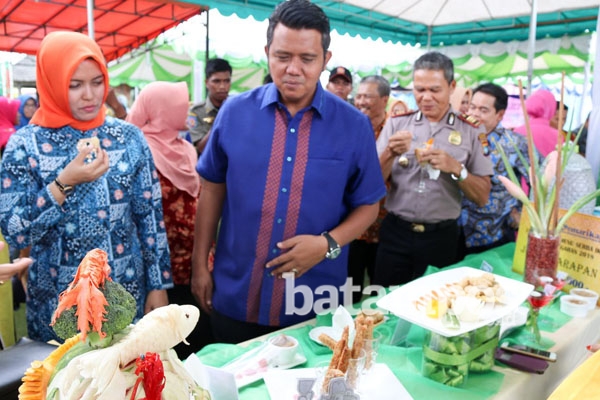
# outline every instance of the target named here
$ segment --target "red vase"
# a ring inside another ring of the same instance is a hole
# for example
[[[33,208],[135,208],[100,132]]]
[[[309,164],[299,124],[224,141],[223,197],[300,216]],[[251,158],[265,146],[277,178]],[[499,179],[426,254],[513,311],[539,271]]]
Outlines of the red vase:
[[[556,279],[558,267],[559,257],[560,236],[542,237],[530,232],[528,236],[528,241],[526,253],[525,268],[525,281],[538,287],[540,277],[545,276]]]

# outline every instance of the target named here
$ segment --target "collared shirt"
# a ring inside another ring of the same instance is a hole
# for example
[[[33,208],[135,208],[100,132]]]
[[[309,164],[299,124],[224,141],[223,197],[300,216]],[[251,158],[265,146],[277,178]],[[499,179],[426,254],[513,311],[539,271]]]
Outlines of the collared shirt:
[[[374,223],[360,236],[359,236],[358,240],[363,240],[369,243],[379,243],[379,233],[382,222],[387,213],[387,211],[384,206],[385,201],[385,197],[379,201],[380,207],[378,215]],[[377,140],[382,130],[384,125],[387,120],[387,117],[375,130],[375,140]]]
[[[204,179],[217,183],[225,183],[227,187],[215,256],[213,305],[217,311],[235,319],[273,326],[284,326],[296,323],[315,316],[312,302],[306,304],[305,315],[292,314],[291,306],[303,306],[300,284],[312,297],[317,286],[328,285],[339,288],[347,278],[347,247],[336,260],[325,259],[295,281],[296,291],[282,291],[285,280],[272,277],[264,264],[282,253],[277,247],[278,242],[300,234],[318,235],[336,227],[357,207],[377,203],[386,193],[375,148],[374,134],[369,119],[347,103],[327,92],[318,83],[312,104],[292,117],[281,102],[275,84],[268,84],[230,99],[224,104],[215,121],[207,146],[198,163],[197,170]],[[282,125],[283,135],[275,135],[275,128]],[[282,300],[276,294],[286,296]]]
[[[413,146],[405,155],[409,161],[407,166],[400,165],[397,157],[393,162],[391,177],[391,186],[385,204],[386,209],[405,220],[413,222],[435,223],[445,220],[456,219],[460,216],[462,195],[457,181],[453,180],[450,174],[441,172],[437,180],[426,179],[427,192],[419,194],[416,190],[422,169],[416,159]],[[377,142],[377,150],[380,155],[384,152],[392,135],[398,131],[405,130],[413,133],[413,145],[419,146],[430,138],[434,138],[434,146],[445,151],[459,162],[465,165],[469,173],[481,176],[489,176],[493,174],[492,164],[484,155],[477,135],[484,132],[484,127],[476,127],[460,119],[451,108],[441,120],[433,126],[420,111],[391,118],[387,122]]]
[[[489,157],[494,167],[494,174],[491,180],[491,188],[489,200],[484,207],[479,207],[467,198],[463,199],[461,216],[459,224],[463,226],[467,248],[486,246],[506,237],[514,236],[515,230],[510,227],[511,219],[510,214],[513,207],[521,211],[522,204],[512,196],[508,192],[498,178],[499,175],[509,177],[498,149],[498,145],[503,148],[518,179],[524,178],[529,182],[527,169],[518,156],[517,148],[530,164],[526,137],[499,126],[487,135],[487,142]]]
[[[112,278],[124,286],[137,301],[137,319],[143,316],[147,293],[152,290],[167,289],[173,286],[170,267],[169,252],[161,204],[161,188],[150,150],[141,131],[133,125],[108,116],[100,127],[84,132],[67,126],[53,130],[30,124],[24,127],[12,136],[3,157],[1,176],[3,184],[0,200],[0,225],[7,241],[12,247],[20,249],[31,245],[31,256],[35,261],[29,268],[29,278],[27,307],[28,333],[34,339],[44,341],[57,338],[49,324],[57,304],[58,296],[72,281],[80,262],[89,251],[98,248],[107,251]],[[48,187],[68,163],[78,155],[77,141],[92,136],[99,138],[101,148],[107,151],[111,166],[106,173],[94,181],[77,185],[59,206]]]
[[[191,140],[193,144],[203,139],[209,132],[218,113],[219,109],[212,104],[208,96],[205,102],[193,105],[190,109],[186,123],[190,133]]]

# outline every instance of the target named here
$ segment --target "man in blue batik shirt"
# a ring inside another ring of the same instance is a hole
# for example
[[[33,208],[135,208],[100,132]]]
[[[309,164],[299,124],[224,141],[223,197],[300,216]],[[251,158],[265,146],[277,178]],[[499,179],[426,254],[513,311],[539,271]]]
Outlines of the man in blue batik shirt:
[[[369,119],[355,108],[322,88],[319,78],[329,59],[330,28],[328,19],[320,8],[307,0],[290,0],[279,4],[269,20],[266,51],[273,82],[229,99],[216,117],[207,146],[196,167],[203,180],[196,221],[191,288],[204,311],[210,314],[214,337],[218,342],[237,343],[312,318],[315,314],[316,298],[335,297],[347,278],[347,245],[371,225],[378,213],[378,202],[385,194],[385,187],[375,148],[374,134]],[[215,237],[220,219],[213,273],[209,272],[207,264],[209,248]],[[294,280],[292,290],[288,285],[290,275]]]
[[[491,182],[492,186],[487,204],[483,207],[479,207],[467,198],[463,199],[461,216],[459,221],[464,237],[464,242],[459,243],[459,258],[467,254],[478,253],[504,244],[515,240],[516,231],[519,225],[522,204],[509,194],[497,177],[499,175],[508,176],[497,146],[502,146],[518,178],[522,181],[529,182],[527,169],[518,157],[515,147],[520,151],[529,164],[526,137],[522,136],[500,126],[508,103],[508,95],[502,87],[489,83],[478,86],[474,91],[468,114],[476,118],[486,129],[487,134],[480,136],[480,140],[484,154],[491,159],[494,169],[494,175]]]

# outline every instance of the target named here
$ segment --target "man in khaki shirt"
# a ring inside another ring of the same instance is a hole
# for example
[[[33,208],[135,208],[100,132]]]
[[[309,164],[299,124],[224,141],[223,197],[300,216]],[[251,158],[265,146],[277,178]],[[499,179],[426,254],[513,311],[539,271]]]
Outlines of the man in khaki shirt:
[[[226,60],[218,58],[208,60],[205,70],[205,81],[207,92],[207,97],[205,102],[194,104],[190,109],[186,124],[189,130],[192,143],[200,156],[208,140],[210,130],[220,108],[227,98],[231,87],[232,68]]]
[[[479,135],[485,131],[476,120],[458,113],[451,108],[449,101],[455,86],[452,61],[441,53],[429,52],[420,57],[415,63],[413,71],[413,91],[419,110],[392,118],[387,121],[377,142],[377,149],[385,181],[392,179],[385,206],[389,213],[382,222],[373,283],[386,286],[402,284],[422,276],[428,265],[443,267],[456,262],[456,252],[459,234],[457,220],[460,214],[463,195],[482,207],[487,201],[490,190],[490,177],[493,173],[492,164],[483,153]],[[430,144],[428,149],[424,148],[426,142]]]

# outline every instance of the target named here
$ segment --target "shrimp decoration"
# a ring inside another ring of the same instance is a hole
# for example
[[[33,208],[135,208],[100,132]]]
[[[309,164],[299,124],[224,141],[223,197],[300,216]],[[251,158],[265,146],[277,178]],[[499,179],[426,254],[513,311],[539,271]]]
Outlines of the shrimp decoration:
[[[132,390],[130,399],[134,400],[139,386],[143,382],[144,391],[146,396],[143,400],[161,400],[161,396],[165,385],[165,378],[163,364],[158,354],[147,352],[146,354],[141,356],[136,359],[136,367],[135,374],[139,376]]]
[[[107,335],[101,331],[108,303],[104,295],[100,289],[106,280],[111,280],[110,275],[111,269],[108,263],[107,253],[100,249],[95,249],[88,252],[80,264],[73,280],[69,285],[66,290],[59,295],[59,301],[50,325],[53,325],[62,312],[77,304],[78,329],[81,333],[81,341],[85,340],[90,327],[103,338]]]

